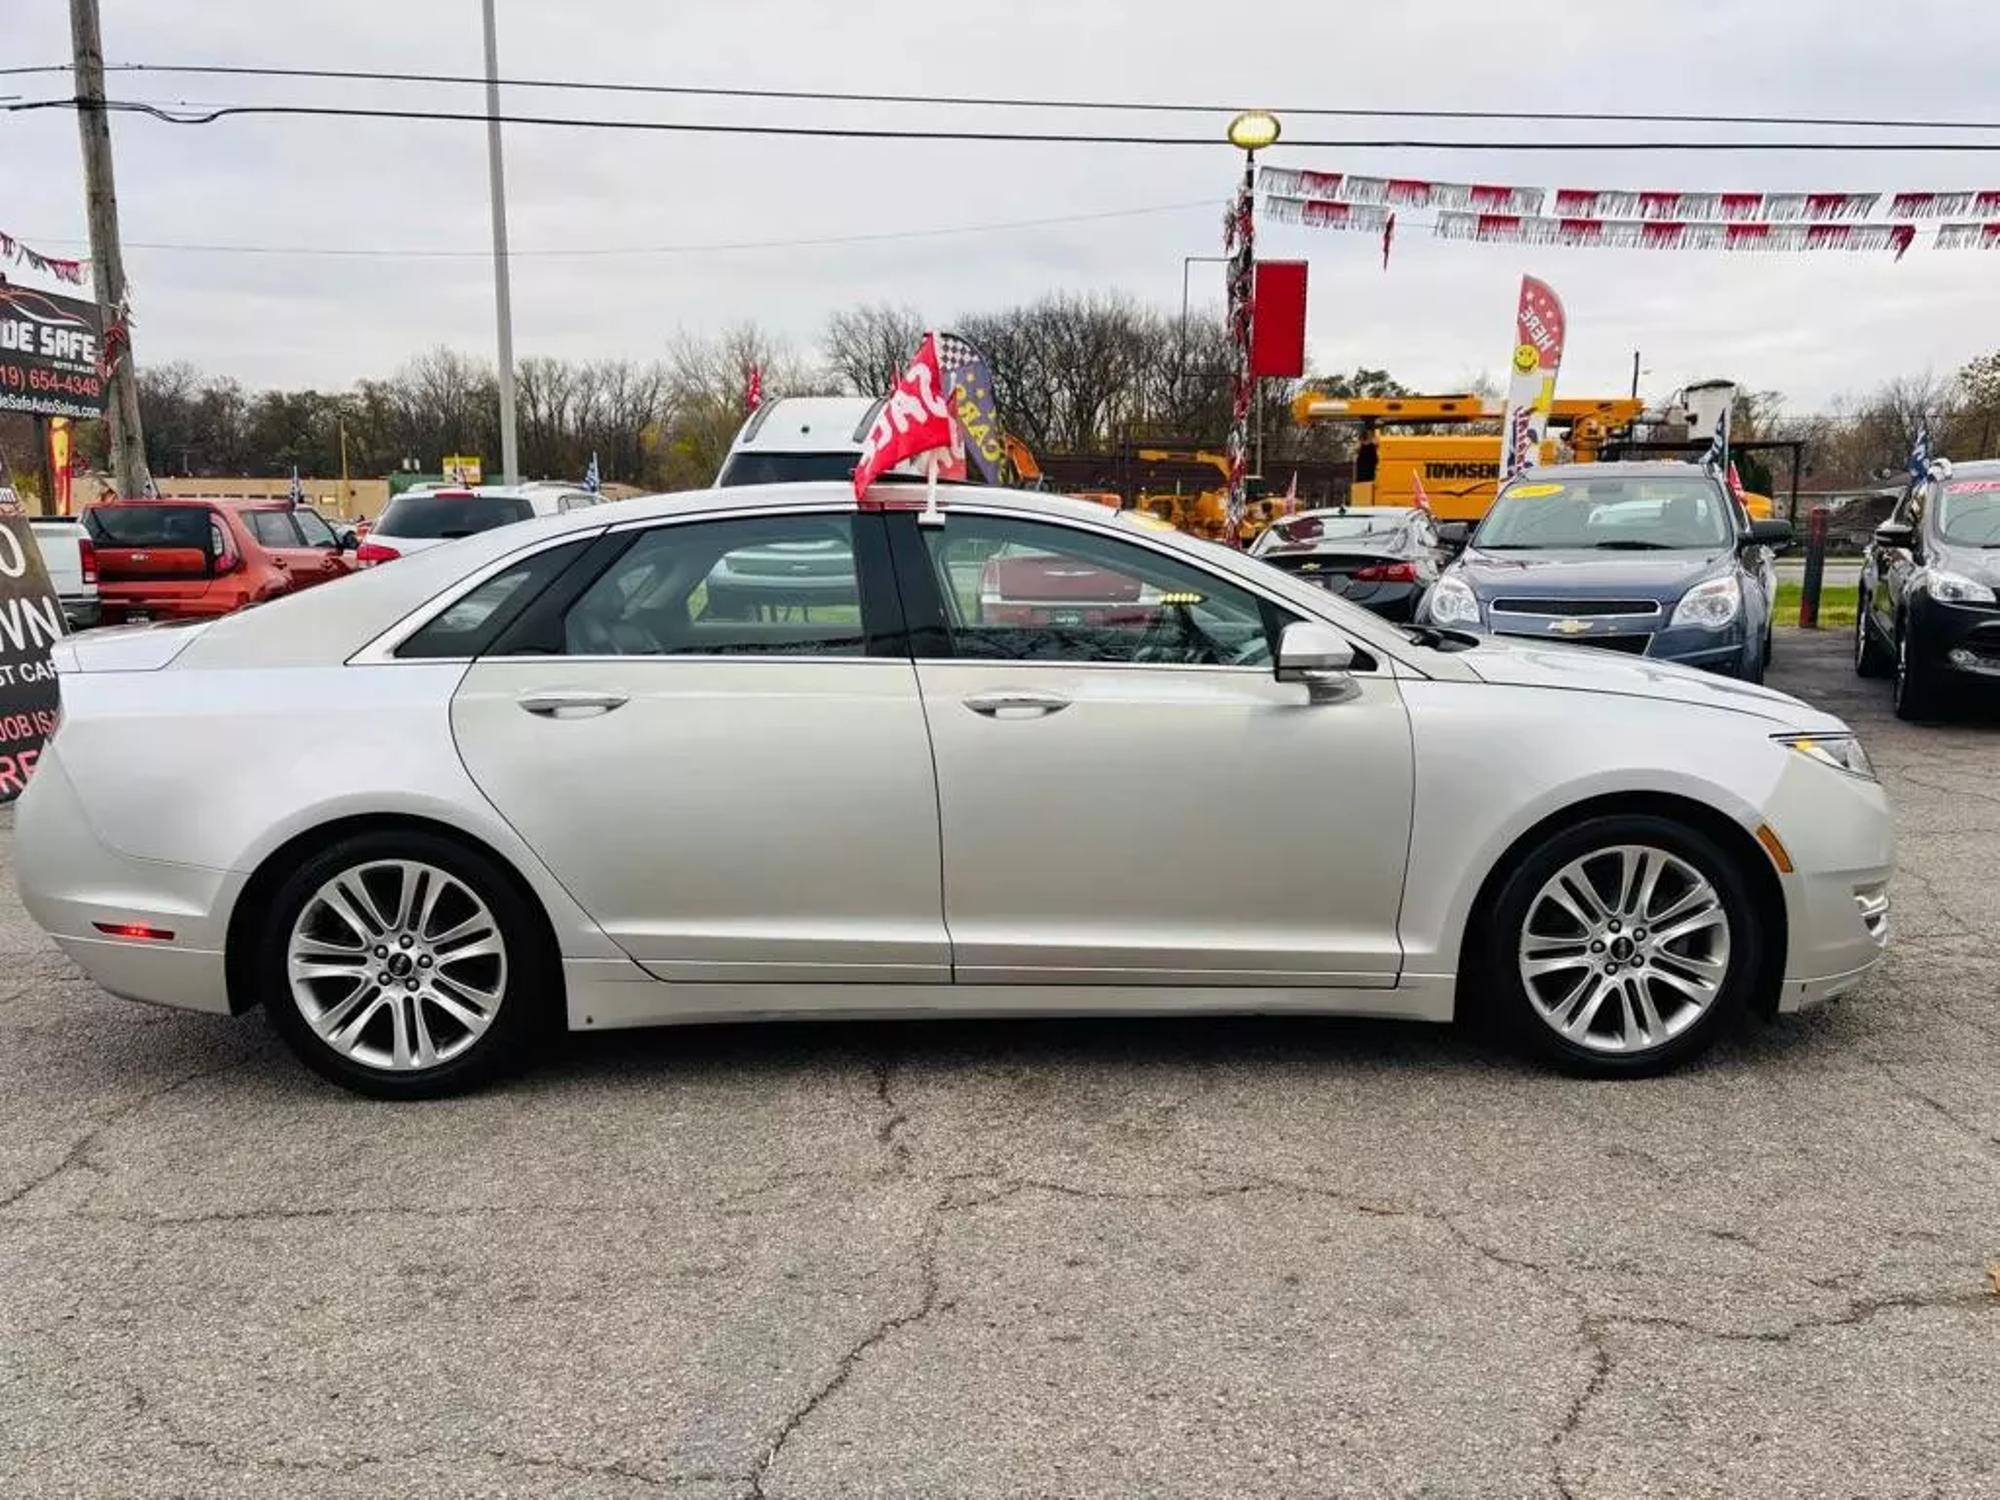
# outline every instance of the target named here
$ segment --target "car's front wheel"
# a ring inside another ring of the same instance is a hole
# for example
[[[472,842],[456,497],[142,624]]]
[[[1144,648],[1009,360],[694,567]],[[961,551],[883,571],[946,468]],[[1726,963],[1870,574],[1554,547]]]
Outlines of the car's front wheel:
[[[541,924],[525,899],[490,859],[447,838],[415,830],[370,832],[342,840],[302,864],[278,889],[266,914],[258,960],[260,985],[273,1023],[306,1065],[334,1081],[371,1096],[401,1099],[436,1097],[479,1085],[519,1062],[559,993]]]
[[[1505,1028],[1530,1049],[1575,1071],[1608,1076],[1642,1075],[1671,1067],[1706,1049],[1747,1003],[1761,968],[1760,938],[1747,878],[1735,859],[1707,835],[1685,824],[1648,813],[1599,816],[1551,835],[1514,867],[1494,903],[1485,948],[1487,973]]]

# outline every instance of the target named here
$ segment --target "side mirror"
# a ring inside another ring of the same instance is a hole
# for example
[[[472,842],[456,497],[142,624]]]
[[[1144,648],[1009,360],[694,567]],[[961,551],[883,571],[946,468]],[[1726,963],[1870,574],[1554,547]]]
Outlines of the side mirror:
[[[1874,533],[1874,540],[1878,545],[1892,549],[1907,549],[1915,542],[1915,528],[1907,523],[1888,521],[1878,526]]]
[[[1787,548],[1794,542],[1794,529],[1787,520],[1752,520],[1746,544],[1766,546],[1778,551]]]
[[[1277,681],[1327,684],[1343,677],[1353,666],[1355,653],[1347,638],[1334,627],[1318,621],[1296,621],[1285,627],[1280,638],[1276,667]]]
[[[1455,552],[1462,551],[1469,541],[1471,530],[1470,523],[1463,521],[1443,521],[1435,524],[1435,529],[1441,544]]]
[[[336,545],[338,550],[351,551],[358,549],[358,539],[356,531],[352,528],[344,528],[336,531]]]

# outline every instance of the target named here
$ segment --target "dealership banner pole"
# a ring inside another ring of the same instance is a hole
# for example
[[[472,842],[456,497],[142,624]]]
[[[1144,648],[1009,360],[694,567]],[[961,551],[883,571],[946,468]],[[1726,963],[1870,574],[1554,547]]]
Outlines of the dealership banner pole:
[[[498,339],[498,364],[503,482],[509,485],[519,483],[509,261],[499,97],[495,0],[483,0],[489,174]]]
[[[122,332],[115,349],[107,336],[100,356],[107,388],[105,412],[110,432],[111,466],[121,496],[137,498],[147,493],[150,486],[130,335],[111,148],[104,90],[102,45],[97,0],[70,0],[77,115],[86,185],[86,203],[95,295],[106,335],[116,326]]]

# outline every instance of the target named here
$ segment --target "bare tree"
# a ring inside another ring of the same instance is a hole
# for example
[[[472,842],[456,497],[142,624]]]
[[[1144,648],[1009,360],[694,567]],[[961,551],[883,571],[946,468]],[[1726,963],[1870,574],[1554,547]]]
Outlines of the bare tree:
[[[926,330],[922,316],[912,308],[883,303],[836,311],[828,320],[821,347],[831,374],[846,393],[871,396],[885,395],[913,355]]]

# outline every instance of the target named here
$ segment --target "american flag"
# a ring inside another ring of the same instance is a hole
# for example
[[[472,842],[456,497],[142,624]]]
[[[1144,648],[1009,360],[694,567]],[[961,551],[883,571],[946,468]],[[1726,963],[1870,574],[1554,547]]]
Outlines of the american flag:
[[[1727,421],[1719,424],[1708,449],[1703,456],[1701,462],[1706,468],[1721,469],[1727,461]]]
[[[1908,472],[1912,483],[1921,483],[1927,478],[1931,461],[1931,439],[1926,422],[1920,422],[1908,461]]]
[[[306,497],[297,466],[293,465],[288,495],[289,503],[295,507],[306,504]]]
[[[593,450],[583,480],[583,488],[593,495],[601,491],[601,475],[597,453]]]

